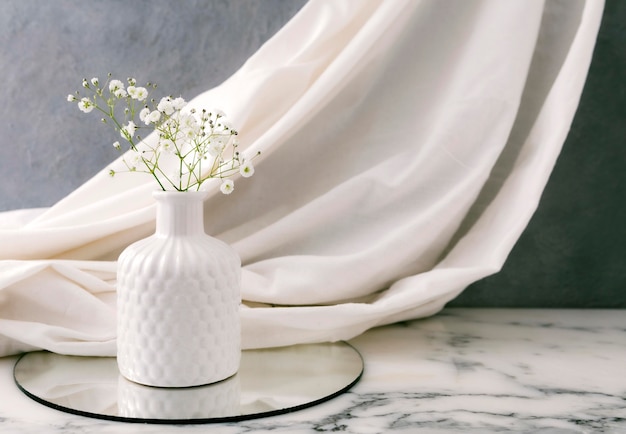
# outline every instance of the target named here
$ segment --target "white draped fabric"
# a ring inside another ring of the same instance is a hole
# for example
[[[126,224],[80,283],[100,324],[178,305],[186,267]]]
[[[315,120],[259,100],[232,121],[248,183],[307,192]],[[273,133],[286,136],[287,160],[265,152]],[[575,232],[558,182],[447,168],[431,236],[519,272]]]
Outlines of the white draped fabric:
[[[214,184],[204,207],[207,232],[232,244],[243,260],[243,340],[246,348],[346,339],[377,325],[432,315],[474,281],[498,271],[532,215],[567,134],[582,91],[602,13],[602,0],[561,1],[557,0],[312,0],[227,81],[190,101],[191,107],[221,107],[240,130],[241,148],[252,154],[261,150],[254,178],[237,180],[234,194],[224,197]],[[110,179],[107,168],[51,208],[0,213],[0,356],[38,348],[69,354],[115,355],[115,258],[124,247],[154,230],[153,180],[128,173]]]

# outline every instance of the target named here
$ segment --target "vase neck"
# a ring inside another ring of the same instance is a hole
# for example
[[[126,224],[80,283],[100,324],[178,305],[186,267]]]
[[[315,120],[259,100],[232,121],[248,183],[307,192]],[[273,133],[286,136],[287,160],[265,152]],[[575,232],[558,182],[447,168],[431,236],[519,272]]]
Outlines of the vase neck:
[[[184,236],[204,234],[203,207],[206,194],[203,192],[172,192],[156,191],[153,195],[157,202],[156,229],[156,235],[164,237],[173,235]]]

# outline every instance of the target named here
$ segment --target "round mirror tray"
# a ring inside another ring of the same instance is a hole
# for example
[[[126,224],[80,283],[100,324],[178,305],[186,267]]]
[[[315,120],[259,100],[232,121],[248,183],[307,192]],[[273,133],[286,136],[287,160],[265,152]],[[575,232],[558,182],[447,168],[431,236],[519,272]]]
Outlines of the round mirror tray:
[[[17,386],[29,397],[40,403],[58,410],[89,417],[118,421],[165,424],[192,424],[237,421],[288,413],[324,402],[346,391],[358,382],[363,372],[363,360],[357,350],[345,342],[339,342],[243,351],[240,369],[235,376],[211,385],[186,388],[159,388],[140,385],[127,380],[119,374],[115,358],[67,356],[46,352],[34,352],[25,354],[15,363],[14,376]]]

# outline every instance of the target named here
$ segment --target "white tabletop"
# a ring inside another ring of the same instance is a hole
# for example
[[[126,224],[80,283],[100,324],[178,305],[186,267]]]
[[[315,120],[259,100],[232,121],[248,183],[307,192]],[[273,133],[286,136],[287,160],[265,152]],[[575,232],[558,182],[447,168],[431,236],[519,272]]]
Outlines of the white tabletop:
[[[350,341],[365,358],[365,372],[360,382],[347,393],[315,407],[284,415],[235,423],[179,426],[134,424],[94,419],[63,413],[38,404],[21,393],[13,383],[12,369],[17,357],[0,358],[0,430],[1,434],[26,433],[249,433],[304,433],[323,432],[368,433],[404,432],[409,433],[480,433],[503,432],[542,433],[626,433],[626,310],[520,310],[492,309],[448,309],[433,318],[374,329]]]

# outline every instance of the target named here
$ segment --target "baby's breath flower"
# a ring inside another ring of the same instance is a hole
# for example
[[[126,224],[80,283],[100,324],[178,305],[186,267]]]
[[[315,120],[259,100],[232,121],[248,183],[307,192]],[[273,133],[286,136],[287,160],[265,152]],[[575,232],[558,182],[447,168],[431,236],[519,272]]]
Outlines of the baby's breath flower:
[[[208,145],[206,150],[208,154],[215,158],[223,153],[225,146],[225,144],[221,137],[216,138],[208,141]]]
[[[174,109],[174,110],[179,111],[186,105],[186,101],[181,97],[178,97],[172,101],[172,105]]]
[[[137,100],[142,101],[146,100],[146,99],[148,96],[148,92],[146,88],[144,87],[138,87],[137,90]]]
[[[140,120],[148,125],[151,122],[146,122],[146,120],[149,114],[150,114],[150,110],[149,107],[145,107],[139,112],[139,116]]]
[[[124,87],[124,85],[122,81],[115,79],[114,79],[109,82],[109,91],[114,95],[119,98],[127,97],[127,93]]]
[[[234,189],[234,182],[230,179],[224,179],[220,187],[220,191],[224,194],[228,195],[232,193]]]
[[[158,122],[161,116],[161,114],[158,110],[154,110],[147,116],[146,121],[147,124],[151,123],[155,123]]]
[[[131,141],[130,140],[134,135],[136,129],[136,125],[133,121],[129,121],[127,125],[122,128],[120,132],[121,136],[127,140]]]
[[[94,108],[95,107],[91,100],[89,98],[83,97],[78,103],[78,105],[79,109],[85,113],[87,113],[91,112]]]
[[[175,150],[175,146],[174,142],[170,139],[166,138],[162,138],[159,142],[159,150],[160,150],[167,153],[173,153]]]
[[[199,125],[196,119],[193,115],[181,114],[178,120],[180,127],[184,132],[185,136],[188,134],[186,130],[191,131],[193,135],[199,134]]]
[[[117,90],[125,88],[124,87],[124,85],[120,80],[114,79],[109,82],[109,91],[114,94]]]
[[[174,106],[170,97],[163,97],[160,101],[157,106],[157,109],[161,112],[169,116],[173,114],[175,110]]]
[[[128,96],[129,94],[132,98],[137,100],[142,101],[146,99],[148,95],[147,89],[143,87],[136,87],[132,85],[127,88]]]
[[[254,175],[254,165],[236,150],[239,144],[236,139],[237,131],[228,122],[224,113],[219,110],[193,109],[182,112],[187,103],[182,97],[167,96],[159,100],[154,98],[148,100],[148,90],[144,87],[137,86],[135,78],[128,78],[126,84],[107,75],[108,82],[102,89],[97,76],[89,80],[83,79],[82,84],[91,98],[82,96],[78,93],[67,95],[67,101],[77,102],[80,110],[89,114],[95,107],[103,115],[102,122],[113,127],[130,145],[130,150],[121,158],[128,172],[138,171],[151,174],[163,190],[173,189],[181,191],[206,189],[209,184],[204,181],[213,178],[222,179],[220,190],[225,194],[232,194],[235,182],[228,178],[238,175],[246,178]],[[143,141],[135,121],[151,125],[158,138],[157,142]],[[119,140],[111,145],[118,151],[123,150]],[[146,101],[137,113],[135,101]],[[156,90],[156,85],[148,83],[146,87]],[[111,168],[109,175],[114,176],[117,172]],[[108,86],[109,95],[103,95]],[[174,163],[170,172],[170,161]],[[116,116],[119,112],[121,119]]]
[[[254,173],[254,168],[251,162],[249,161],[244,161],[240,166],[239,171],[242,176],[247,178],[252,176]]]

